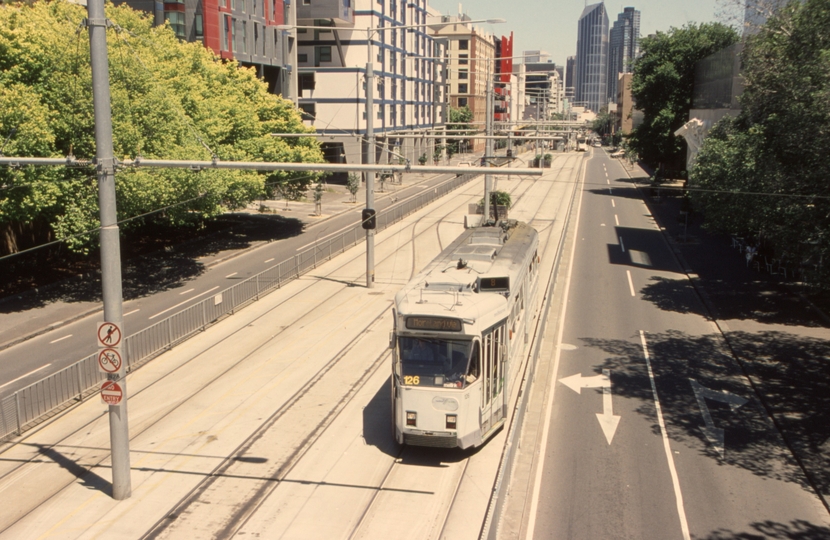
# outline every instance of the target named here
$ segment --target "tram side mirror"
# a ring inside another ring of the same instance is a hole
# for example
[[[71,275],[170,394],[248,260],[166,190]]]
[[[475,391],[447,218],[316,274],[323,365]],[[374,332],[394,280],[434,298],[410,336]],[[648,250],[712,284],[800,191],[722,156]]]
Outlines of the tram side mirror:
[[[396,341],[395,340],[394,332],[390,332],[389,337],[389,349],[390,349],[394,350]]]

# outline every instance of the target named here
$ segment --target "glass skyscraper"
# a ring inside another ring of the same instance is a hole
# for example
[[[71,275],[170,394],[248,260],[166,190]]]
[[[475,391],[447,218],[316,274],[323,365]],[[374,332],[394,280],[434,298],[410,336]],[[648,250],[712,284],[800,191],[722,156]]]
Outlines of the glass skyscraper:
[[[619,74],[632,72],[632,64],[639,54],[640,12],[632,7],[626,7],[622,13],[618,14],[618,17],[610,31],[608,69],[608,92],[607,96],[609,100],[616,102],[618,90],[617,86]]]
[[[607,103],[608,93],[607,81],[608,77],[608,57],[609,21],[604,3],[598,3],[586,7],[579,19],[575,73],[575,105],[583,105],[595,112],[599,112]]]

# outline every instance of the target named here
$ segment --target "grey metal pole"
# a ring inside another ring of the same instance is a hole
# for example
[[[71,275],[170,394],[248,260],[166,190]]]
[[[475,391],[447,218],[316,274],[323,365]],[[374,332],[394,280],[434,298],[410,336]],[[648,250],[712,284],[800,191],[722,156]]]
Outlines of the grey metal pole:
[[[493,139],[491,138],[493,134],[493,101],[492,90],[493,76],[490,70],[490,60],[488,57],[487,62],[485,111],[486,109],[486,133],[487,137],[485,147],[485,160],[488,166],[490,165],[489,161],[493,155]],[[492,183],[493,179],[492,174],[485,174],[484,199],[484,218],[485,222],[490,219],[490,194],[492,190]]]
[[[374,82],[373,63],[371,59],[371,46],[370,33],[367,38],[370,59],[366,66],[366,114],[367,164],[371,165],[375,164],[375,144],[373,122]],[[373,288],[374,278],[374,229],[366,229],[366,288]],[[374,186],[375,172],[366,171],[366,207],[369,211],[374,208]]]
[[[117,221],[115,182],[115,162],[113,148],[107,48],[106,38],[107,24],[103,0],[88,0],[88,24],[89,28],[96,146],[96,159],[101,227],[100,242],[103,304],[105,321],[116,325],[123,330],[122,293],[119,231]],[[109,405],[109,416],[112,468],[112,497],[117,500],[124,500],[131,496],[129,437],[127,410],[126,370],[122,361],[121,370],[115,375],[122,389],[122,398],[119,405]]]

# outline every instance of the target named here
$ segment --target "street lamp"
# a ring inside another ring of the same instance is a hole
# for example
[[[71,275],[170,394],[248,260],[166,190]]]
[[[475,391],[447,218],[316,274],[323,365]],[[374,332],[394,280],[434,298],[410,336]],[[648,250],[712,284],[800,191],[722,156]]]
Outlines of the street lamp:
[[[462,24],[485,23],[491,24],[506,23],[504,19],[495,18],[489,19],[426,23],[414,25],[395,25],[365,29],[367,36],[367,61],[365,74],[366,84],[366,137],[367,147],[366,164],[371,165],[375,164],[375,146],[373,114],[374,98],[374,64],[372,60],[372,52],[371,41],[373,34],[389,30],[404,30],[418,28],[441,28],[452,25]],[[375,172],[366,172],[366,207],[361,215],[366,233],[366,288],[373,288],[374,280],[374,227],[375,223],[374,194],[374,188]],[[330,26],[277,25],[278,30],[295,29],[324,30],[333,30]],[[296,66],[297,45],[292,52],[292,62]],[[349,31],[365,31],[361,28],[343,28]]]

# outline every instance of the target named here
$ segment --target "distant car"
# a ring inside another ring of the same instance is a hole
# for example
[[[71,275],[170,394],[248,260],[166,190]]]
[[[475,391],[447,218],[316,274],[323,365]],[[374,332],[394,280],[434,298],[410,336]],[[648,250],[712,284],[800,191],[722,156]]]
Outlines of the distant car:
[[[618,151],[611,153],[610,156],[612,158],[622,158],[625,154],[626,153],[622,150],[618,150]]]
[[[601,147],[601,143],[599,142],[594,142],[593,145],[593,147],[597,147],[597,148]]]

